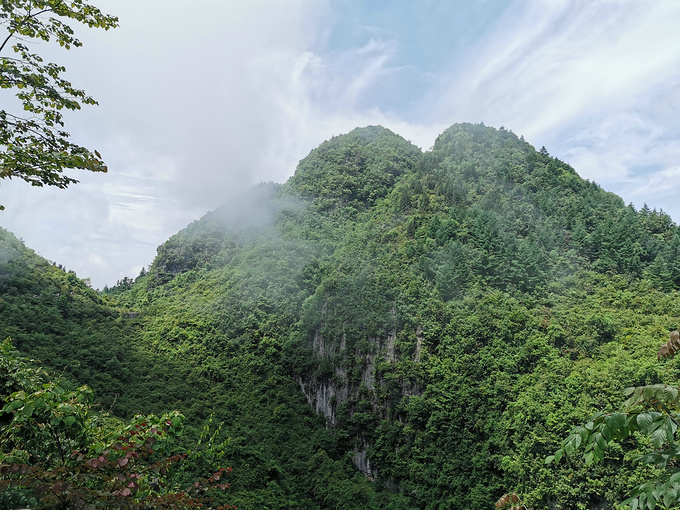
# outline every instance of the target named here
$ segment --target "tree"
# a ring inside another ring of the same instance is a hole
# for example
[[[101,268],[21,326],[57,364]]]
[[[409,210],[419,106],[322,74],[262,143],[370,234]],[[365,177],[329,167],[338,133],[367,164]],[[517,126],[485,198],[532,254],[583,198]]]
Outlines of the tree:
[[[106,172],[107,168],[98,152],[89,150],[70,141],[70,136],[64,129],[63,110],[79,110],[82,104],[95,105],[96,101],[62,77],[65,67],[52,63],[47,63],[28,47],[32,41],[55,41],[67,50],[82,45],[68,22],[72,21],[107,30],[118,25],[118,17],[103,14],[99,9],[80,0],[3,0],[0,4],[0,24],[8,31],[0,41],[0,89],[12,90],[17,98],[12,109],[0,109],[0,178],[20,178],[35,186],[53,186],[64,188],[79,181],[63,173],[69,169],[81,169],[97,172]],[[9,105],[11,101],[4,99],[2,105]]]

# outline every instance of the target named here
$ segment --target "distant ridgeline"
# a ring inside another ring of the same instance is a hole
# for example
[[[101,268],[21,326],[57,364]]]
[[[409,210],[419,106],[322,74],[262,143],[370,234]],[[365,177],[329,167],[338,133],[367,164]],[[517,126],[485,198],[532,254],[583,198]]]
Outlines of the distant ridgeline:
[[[460,123],[444,131],[427,153],[383,127],[365,127],[326,141],[300,162],[294,176],[285,184],[261,184],[186,227],[160,247],[150,270],[102,293],[36,256],[6,231],[0,231],[0,333],[56,373],[92,386],[103,406],[122,416],[179,409],[198,430],[211,414],[229,441],[225,459],[233,469],[228,500],[241,509],[279,508],[490,509],[502,494],[515,490],[531,509],[611,508],[631,491],[647,468],[624,463],[628,450],[612,448],[602,465],[586,467],[576,461],[547,466],[543,463],[575,424],[581,424],[595,410],[616,410],[627,386],[678,381],[678,360],[657,361],[656,352],[680,318],[680,231],[668,215],[645,207],[638,212],[618,197],[579,177],[575,170],[506,130]]]

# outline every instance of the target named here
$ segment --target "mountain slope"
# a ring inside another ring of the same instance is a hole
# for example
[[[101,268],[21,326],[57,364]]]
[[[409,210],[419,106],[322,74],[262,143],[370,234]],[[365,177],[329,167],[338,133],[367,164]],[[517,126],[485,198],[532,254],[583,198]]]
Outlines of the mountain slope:
[[[613,409],[622,401],[621,390],[629,385],[678,380],[677,363],[656,363],[654,353],[669,329],[677,327],[680,239],[678,228],[667,215],[645,208],[639,212],[507,130],[460,123],[442,132],[431,151],[425,153],[383,127],[361,128],[326,142],[301,161],[295,174],[285,185],[262,184],[195,222],[163,244],[149,272],[110,290],[102,303],[125,334],[108,338],[108,322],[77,335],[135,346],[129,361],[137,368],[121,387],[116,409],[125,414],[139,407],[179,407],[197,424],[213,413],[232,443],[228,458],[235,469],[231,502],[242,508],[488,508],[508,490],[521,491],[530,506],[555,508],[608,507],[638,481],[642,468],[625,468],[624,453],[616,450],[596,472],[575,463],[548,469],[543,463],[574,423],[580,423],[595,409]],[[32,331],[20,326],[12,334],[26,335],[22,348],[30,350]]]

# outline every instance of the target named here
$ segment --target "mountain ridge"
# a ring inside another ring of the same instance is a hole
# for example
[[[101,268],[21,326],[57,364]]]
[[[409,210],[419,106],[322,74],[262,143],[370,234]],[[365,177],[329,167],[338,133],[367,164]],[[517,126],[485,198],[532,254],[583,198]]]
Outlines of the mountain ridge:
[[[174,405],[199,424],[210,415],[224,423],[223,434],[233,440],[227,456],[235,469],[231,503],[243,508],[454,508],[487,509],[508,490],[521,491],[530,506],[576,509],[579,505],[609,507],[641,476],[638,468],[626,468],[623,452],[616,452],[602,465],[595,484],[588,469],[576,464],[551,470],[542,463],[572,426],[597,408],[615,408],[624,386],[678,379],[677,365],[655,363],[656,343],[677,325],[680,279],[680,231],[665,213],[626,206],[620,198],[579,177],[575,170],[506,130],[459,123],[445,130],[426,153],[383,127],[360,128],[325,142],[302,161],[287,184],[263,184],[189,225],[162,245],[148,272],[98,295],[110,318],[81,328],[75,317],[64,330],[40,337],[8,311],[42,306],[17,281],[41,282],[42,275],[0,264],[3,328],[19,335],[22,351],[48,353],[52,345],[61,345],[55,366],[81,361],[101,369],[119,394],[107,397],[119,414]],[[49,306],[37,318],[81,314],[75,309]],[[108,345],[122,346],[110,363],[101,363]],[[93,368],[83,381],[104,387]],[[69,330],[78,338],[74,343],[62,338]]]

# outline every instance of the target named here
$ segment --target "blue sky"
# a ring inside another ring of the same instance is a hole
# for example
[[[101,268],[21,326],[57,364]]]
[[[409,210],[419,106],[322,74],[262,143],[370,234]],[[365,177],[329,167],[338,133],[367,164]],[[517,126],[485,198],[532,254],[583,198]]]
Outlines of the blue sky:
[[[78,30],[85,47],[67,52],[42,43],[35,49],[53,60],[66,65],[70,79],[101,102],[69,116],[67,126],[74,140],[102,153],[109,166],[108,175],[76,174],[82,183],[66,190],[38,189],[14,181],[0,183],[0,202],[8,207],[0,216],[0,225],[14,232],[41,255],[65,265],[100,288],[125,276],[134,276],[152,261],[157,246],[177,231],[257,181],[284,181],[294,172],[297,162],[324,140],[363,125],[382,124],[427,150],[442,130],[455,122],[480,122],[497,127],[503,126],[572,165],[579,174],[622,196],[626,202],[663,209],[680,222],[680,36],[680,2],[627,0],[398,0],[394,1],[358,0],[194,0],[189,4],[175,0],[92,0],[98,7],[120,16],[122,27],[110,32]]]

